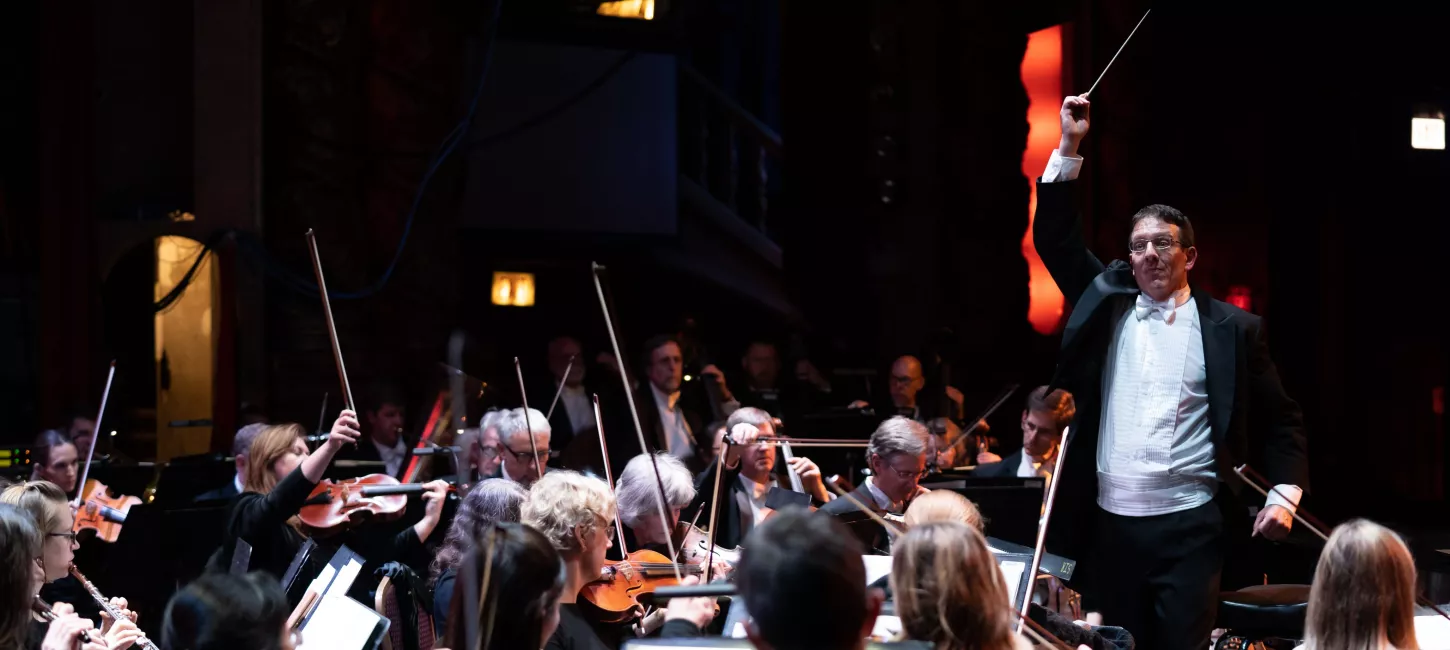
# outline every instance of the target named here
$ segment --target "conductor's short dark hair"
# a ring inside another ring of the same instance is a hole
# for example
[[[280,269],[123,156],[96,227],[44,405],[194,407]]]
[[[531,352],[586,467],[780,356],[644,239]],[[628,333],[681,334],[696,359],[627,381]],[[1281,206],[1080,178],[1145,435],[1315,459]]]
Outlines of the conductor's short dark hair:
[[[1179,238],[1182,248],[1186,249],[1195,246],[1195,239],[1193,227],[1188,216],[1177,209],[1167,205],[1159,204],[1152,204],[1141,209],[1131,217],[1129,225],[1130,238],[1132,231],[1140,221],[1150,218],[1155,218],[1169,224],[1176,225],[1179,230]]]
[[[834,517],[808,511],[800,507],[784,508],[748,536],[737,572],[737,582],[741,596],[759,634],[776,650],[829,650],[854,648],[859,643],[867,614],[867,589],[861,544],[848,528]]]

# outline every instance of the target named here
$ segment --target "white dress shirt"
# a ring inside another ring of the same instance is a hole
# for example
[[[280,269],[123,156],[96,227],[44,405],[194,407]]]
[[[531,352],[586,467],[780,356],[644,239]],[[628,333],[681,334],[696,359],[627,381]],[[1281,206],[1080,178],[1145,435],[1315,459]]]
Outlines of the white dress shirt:
[[[572,431],[576,434],[594,425],[592,401],[586,393],[582,385],[573,387],[566,385],[562,388],[561,399],[569,419]]]
[[[400,468],[407,453],[407,449],[401,437],[400,437],[393,446],[389,447],[378,443],[376,440],[370,440],[379,453],[379,456],[383,463],[387,474],[393,476],[397,476]]]
[[[649,385],[653,394],[665,435],[668,453],[682,459],[691,457],[694,453],[694,440],[688,424],[678,406],[680,395],[679,391],[667,395],[650,381]]]
[[[241,473],[235,473],[233,483],[238,494],[246,492],[243,481]]]
[[[879,488],[874,483],[873,477],[867,477],[864,484],[873,499],[875,506],[881,510],[893,514],[903,514],[908,504],[904,502],[890,500],[888,496]],[[929,491],[918,485],[912,496],[913,499]]]
[[[743,473],[738,475],[738,479],[745,491],[750,508],[750,516],[755,527],[763,523],[764,517],[773,511],[765,506],[766,498],[772,483],[761,484],[748,479]]]
[[[1051,478],[1052,467],[1049,463],[1034,461],[1032,456],[1024,450],[1021,456],[1021,460],[1016,475],[1018,477],[1038,477]]]
[[[1097,455],[1099,507],[1126,516],[1152,516],[1188,510],[1213,500],[1218,484],[1207,395],[1206,366],[1197,306],[1186,286],[1162,303],[1140,294],[1136,303],[1117,316],[1116,334],[1109,348],[1103,376],[1103,399]],[[1054,149],[1040,181],[1046,183],[1074,180],[1080,172],[1082,157],[1063,157]],[[1293,485],[1277,485],[1276,490],[1289,498],[1273,493],[1267,503],[1294,511],[1303,490]]]

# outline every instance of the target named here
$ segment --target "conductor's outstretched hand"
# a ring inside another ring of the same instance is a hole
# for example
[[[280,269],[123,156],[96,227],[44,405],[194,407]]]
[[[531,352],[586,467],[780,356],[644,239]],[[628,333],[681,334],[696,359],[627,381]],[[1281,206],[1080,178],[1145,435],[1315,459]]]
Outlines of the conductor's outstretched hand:
[[[1090,103],[1085,96],[1070,96],[1065,98],[1060,112],[1061,126],[1061,139],[1059,149],[1061,155],[1075,155],[1078,146],[1089,131],[1090,121],[1089,117]]]

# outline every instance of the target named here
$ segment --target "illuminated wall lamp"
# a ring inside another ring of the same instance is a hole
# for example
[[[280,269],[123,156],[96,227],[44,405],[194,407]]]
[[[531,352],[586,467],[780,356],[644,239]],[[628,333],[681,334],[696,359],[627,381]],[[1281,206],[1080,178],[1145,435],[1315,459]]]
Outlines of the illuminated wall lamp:
[[[525,307],[533,306],[535,293],[535,281],[532,273],[510,272],[494,272],[491,296],[493,305]]]
[[[1445,150],[1445,122],[1443,112],[1437,107],[1429,105],[1417,105],[1412,118],[1411,147],[1415,149],[1434,150]]]

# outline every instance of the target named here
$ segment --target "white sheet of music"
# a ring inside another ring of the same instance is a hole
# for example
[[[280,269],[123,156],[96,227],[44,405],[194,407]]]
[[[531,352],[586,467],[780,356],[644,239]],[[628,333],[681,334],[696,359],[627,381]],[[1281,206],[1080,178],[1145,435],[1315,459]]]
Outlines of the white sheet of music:
[[[1004,579],[1008,592],[1009,597],[1015,600],[1018,595],[1023,576],[1026,571],[1027,567],[1024,563],[1016,561],[1003,561],[998,564]],[[1019,604],[1014,602],[1014,608]]]
[[[1438,615],[1415,616],[1415,630],[1418,643],[1421,650],[1450,650],[1450,621]]]

